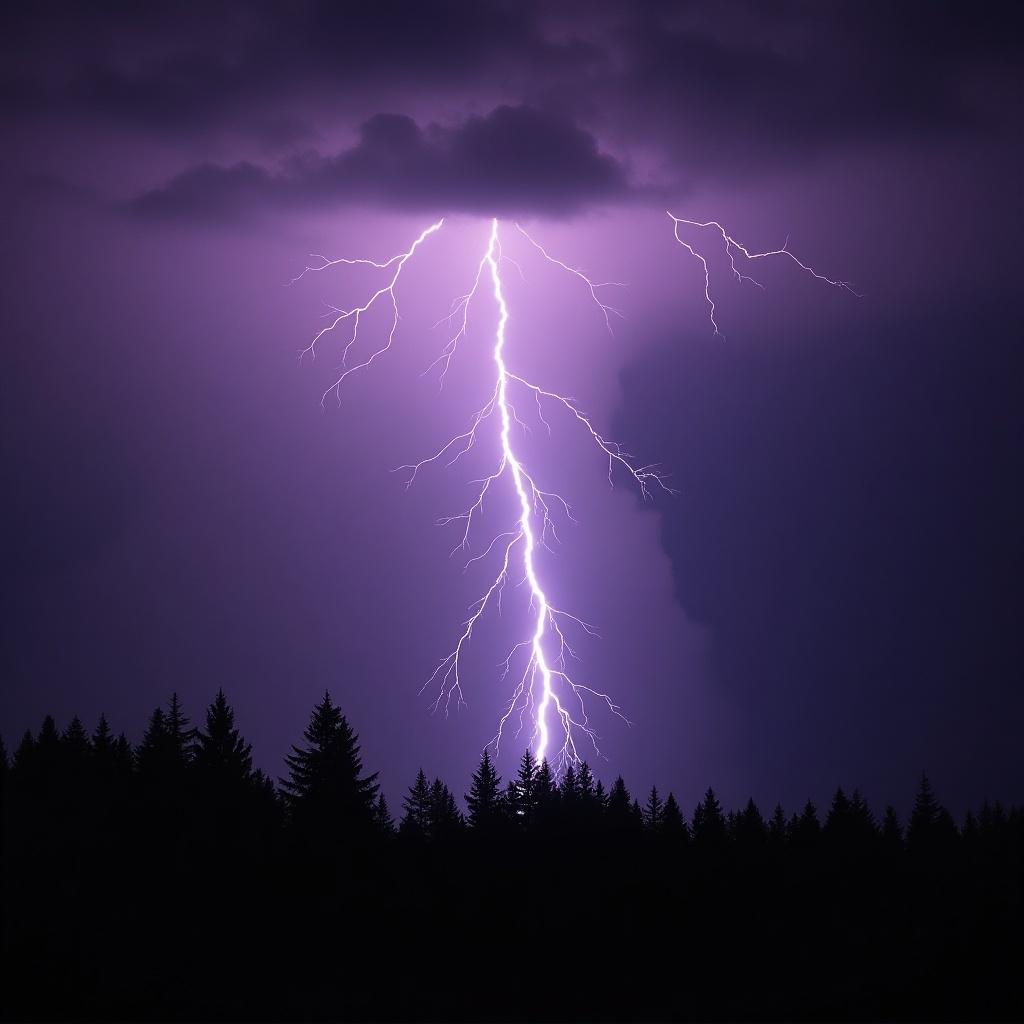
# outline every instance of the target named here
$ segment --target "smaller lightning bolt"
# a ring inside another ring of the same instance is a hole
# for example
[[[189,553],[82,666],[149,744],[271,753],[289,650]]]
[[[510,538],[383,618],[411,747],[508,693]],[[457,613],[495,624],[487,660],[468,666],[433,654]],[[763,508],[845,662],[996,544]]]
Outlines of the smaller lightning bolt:
[[[761,252],[752,252],[726,232],[722,225],[714,220],[702,222],[678,217],[666,211],[674,226],[675,240],[702,264],[704,275],[704,293],[714,334],[722,336],[716,318],[716,305],[711,295],[710,270],[706,257],[691,243],[680,236],[680,225],[701,229],[712,229],[721,237],[730,265],[731,271],[738,282],[748,281],[763,290],[764,286],[753,278],[742,273],[736,263],[737,255],[749,261],[775,256],[786,256],[802,270],[817,280],[834,287],[845,290],[856,296],[861,297],[852,287],[850,282],[831,279],[800,260],[788,248],[788,237],[782,248]]]
[[[602,314],[609,333],[613,333],[611,320],[612,316],[622,319],[623,315],[618,309],[602,301],[599,295],[599,289],[611,287],[627,287],[623,282],[594,282],[581,270],[568,265],[562,261],[550,255],[543,246],[533,239],[517,222],[514,227],[547,261],[581,280],[589,292],[591,298]]]
[[[340,404],[340,388],[346,378],[357,371],[366,369],[380,356],[391,348],[400,319],[396,288],[403,269],[423,242],[445,224],[443,217],[423,231],[405,252],[398,254],[383,262],[366,259],[329,259],[312,253],[311,258],[320,261],[314,265],[307,265],[290,283],[294,284],[308,273],[319,272],[335,266],[368,266],[377,269],[393,269],[390,280],[372,293],[365,303],[344,310],[329,304],[327,315],[332,321],[316,333],[308,346],[300,354],[300,358],[308,355],[315,359],[318,340],[350,320],[353,328],[343,349],[340,375],[322,396],[322,403],[334,391]],[[358,341],[361,318],[386,296],[392,307],[392,323],[385,342],[362,361],[350,367],[346,366],[349,353]]]

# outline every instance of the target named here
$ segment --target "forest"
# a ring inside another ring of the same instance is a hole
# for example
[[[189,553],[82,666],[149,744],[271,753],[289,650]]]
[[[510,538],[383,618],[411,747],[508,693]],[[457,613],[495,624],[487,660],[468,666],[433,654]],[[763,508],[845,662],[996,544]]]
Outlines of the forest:
[[[136,747],[102,718],[91,732],[77,717],[62,726],[49,716],[8,754],[0,743],[0,873],[3,889],[0,1013],[3,1019],[448,1020],[1024,1019],[1023,813],[993,801],[955,821],[922,776],[908,821],[889,807],[876,814],[857,791],[836,790],[828,807],[724,809],[711,788],[690,814],[655,786],[635,796],[620,776],[606,789],[585,763],[558,774],[525,752],[514,777],[501,780],[487,750],[463,786],[417,774],[399,807],[389,808],[375,773],[363,767],[357,734],[326,693],[276,779],[260,771],[222,691],[194,727],[176,695],[153,713]]]

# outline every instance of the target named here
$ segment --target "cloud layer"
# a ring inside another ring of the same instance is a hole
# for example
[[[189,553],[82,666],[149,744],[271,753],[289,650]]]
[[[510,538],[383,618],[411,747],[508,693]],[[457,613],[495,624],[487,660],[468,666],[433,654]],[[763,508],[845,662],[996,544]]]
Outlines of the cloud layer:
[[[381,113],[362,124],[357,145],[327,158],[314,153],[292,161],[277,173],[247,161],[228,167],[206,164],[186,170],[163,187],[147,192],[133,206],[143,216],[225,218],[244,215],[254,206],[291,206],[307,204],[372,203],[400,208],[426,208],[442,212],[481,212],[505,215],[539,211],[561,216],[594,202],[628,199],[633,193],[622,165],[599,151],[595,139],[566,118],[523,106],[500,106],[485,117],[471,117],[456,127],[431,126],[423,130],[408,116]]]
[[[360,5],[313,0],[291,4],[218,0],[196,7],[167,2],[84,4],[58,0],[0,14],[0,105],[20,124],[95,126],[98,138],[130,132],[180,150],[182,158],[137,205],[152,213],[238,215],[260,205],[356,200],[403,208],[414,206],[568,213],[590,204],[621,200],[632,192],[625,165],[656,167],[658,180],[676,191],[705,180],[739,180],[856,147],[918,144],[970,133],[1013,130],[1005,88],[1021,84],[1007,3],[973,7],[914,0],[902,4],[737,0],[704,8],[676,0],[530,2],[445,0],[427,5],[388,0]],[[348,133],[362,122],[362,136],[353,149],[310,148],[328,126]],[[196,149],[218,154],[213,163],[196,161]]]

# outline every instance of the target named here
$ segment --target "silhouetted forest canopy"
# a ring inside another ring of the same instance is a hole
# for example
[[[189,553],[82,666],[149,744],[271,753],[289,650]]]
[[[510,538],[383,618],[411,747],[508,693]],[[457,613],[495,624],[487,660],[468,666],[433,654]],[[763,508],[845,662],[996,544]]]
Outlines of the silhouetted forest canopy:
[[[100,718],[91,733],[77,717],[61,727],[49,716],[8,755],[0,742],[0,866],[4,883],[0,1007],[3,1018],[262,1019],[1020,1019],[1024,1014],[1020,972],[1024,957],[1024,814],[992,802],[956,823],[923,776],[908,822],[889,807],[877,815],[857,791],[837,789],[829,807],[724,809],[711,788],[690,813],[656,787],[634,795],[620,777],[606,790],[586,763],[556,775],[525,752],[513,778],[501,779],[487,750],[465,785],[456,787],[418,772],[399,807],[389,809],[375,774],[363,766],[357,734],[326,693],[276,781],[256,768],[222,691],[195,727],[176,696],[153,713],[137,747]]]

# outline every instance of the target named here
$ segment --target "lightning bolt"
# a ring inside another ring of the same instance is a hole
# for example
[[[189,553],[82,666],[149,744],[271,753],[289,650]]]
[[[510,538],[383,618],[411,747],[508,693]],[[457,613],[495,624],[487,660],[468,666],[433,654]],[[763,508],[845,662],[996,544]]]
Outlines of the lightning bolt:
[[[490,427],[495,441],[495,460],[489,473],[479,479],[469,508],[439,520],[440,525],[456,525],[459,538],[451,554],[470,552],[484,504],[499,481],[509,479],[515,495],[515,515],[463,567],[490,560],[494,566],[481,595],[471,606],[451,650],[441,659],[420,690],[433,690],[432,710],[447,713],[466,704],[463,683],[465,659],[477,626],[492,606],[499,612],[506,585],[514,577],[528,589],[529,634],[515,643],[499,666],[501,680],[513,675],[515,682],[490,742],[497,752],[507,732],[530,730],[530,745],[538,762],[548,758],[556,774],[582,762],[587,747],[601,754],[587,707],[595,703],[628,724],[622,709],[610,696],[570,674],[570,660],[579,661],[570,638],[574,632],[597,637],[595,627],[553,603],[543,582],[537,556],[557,535],[558,518],[574,522],[571,507],[562,494],[541,486],[516,449],[514,427],[528,428],[515,409],[517,397],[532,401],[537,418],[550,436],[553,428],[545,413],[553,410],[578,427],[606,462],[610,486],[617,471],[628,475],[646,501],[657,490],[674,493],[656,466],[639,464],[619,443],[604,437],[572,398],[533,382],[510,368],[507,349],[511,312],[502,279],[502,263],[518,264],[502,252],[498,219],[491,219],[485,246],[468,289],[451,303],[448,315],[436,324],[446,323],[452,332],[438,357],[423,372],[439,367],[440,387],[469,331],[470,308],[488,285],[497,312],[492,351],[494,378],[485,403],[471,415],[468,427],[419,461],[398,467],[410,488],[422,471],[439,464],[451,468],[474,449]],[[392,347],[400,321],[397,289],[403,270],[416,252],[445,223],[441,219],[423,230],[407,249],[382,262],[365,259],[330,259],[317,255],[293,280],[337,266],[366,266],[385,273],[385,282],[361,304],[346,308],[328,305],[328,324],[317,332],[302,354],[315,357],[318,341],[344,325],[351,327],[343,346],[341,371],[322,399],[334,393],[340,402],[341,387],[349,376],[367,368]],[[682,226],[718,232],[735,277],[762,286],[738,269],[737,256],[749,261],[783,255],[821,282],[853,292],[848,282],[830,280],[796,258],[787,248],[755,254],[729,236],[717,221],[697,222],[670,215],[676,240],[703,265],[706,299],[714,332],[718,334],[708,261],[696,244],[681,237]],[[578,280],[610,333],[621,312],[604,299],[605,290],[623,283],[594,281],[585,273],[553,256],[517,223],[513,228],[548,264]],[[380,302],[391,308],[391,324],[383,342],[349,367],[349,354],[358,345],[361,320]]]
[[[789,239],[778,249],[761,252],[753,252],[726,232],[719,222],[712,220],[703,222],[677,217],[669,211],[665,211],[673,223],[675,240],[702,264],[704,279],[704,296],[709,312],[709,317],[715,336],[722,336],[716,317],[716,304],[711,295],[710,269],[707,259],[693,243],[686,240],[680,234],[681,227],[709,229],[718,234],[724,244],[725,254],[729,261],[731,271],[737,282],[748,282],[763,290],[765,286],[753,278],[742,273],[736,262],[737,255],[749,262],[775,256],[787,257],[801,270],[822,283],[844,290],[859,298],[863,297],[853,289],[851,282],[831,279],[800,260],[788,249]]]

